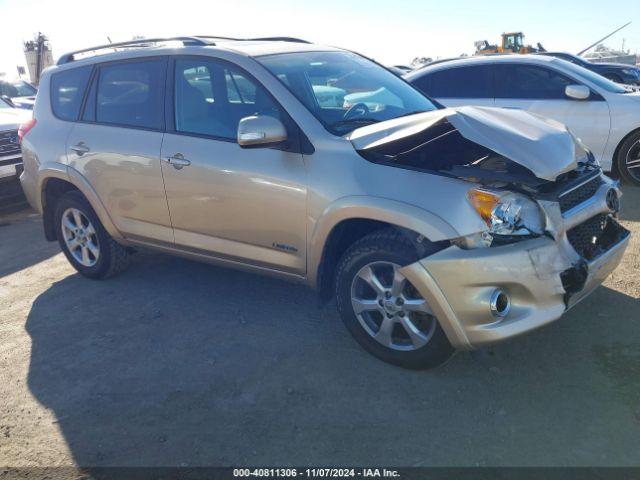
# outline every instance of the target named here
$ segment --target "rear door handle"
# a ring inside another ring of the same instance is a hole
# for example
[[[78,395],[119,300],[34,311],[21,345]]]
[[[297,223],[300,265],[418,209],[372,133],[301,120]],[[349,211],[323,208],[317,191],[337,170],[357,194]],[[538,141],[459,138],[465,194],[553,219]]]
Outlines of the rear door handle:
[[[192,163],[187,159],[182,155],[183,154],[177,153],[172,156],[166,158],[166,162],[170,164],[177,170],[179,170],[186,166],[188,166]]]
[[[90,151],[90,149],[84,142],[80,142],[75,145],[70,147],[70,149],[80,156]]]

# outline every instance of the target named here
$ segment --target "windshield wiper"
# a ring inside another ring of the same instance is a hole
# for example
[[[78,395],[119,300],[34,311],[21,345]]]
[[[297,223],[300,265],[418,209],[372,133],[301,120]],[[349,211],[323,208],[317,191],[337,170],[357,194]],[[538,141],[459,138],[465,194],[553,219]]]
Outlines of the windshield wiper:
[[[372,118],[367,117],[361,118],[363,117],[357,117],[359,118],[345,119],[333,123],[329,126],[332,128],[339,128],[347,126],[356,125],[362,124],[362,126],[380,122],[380,120]]]

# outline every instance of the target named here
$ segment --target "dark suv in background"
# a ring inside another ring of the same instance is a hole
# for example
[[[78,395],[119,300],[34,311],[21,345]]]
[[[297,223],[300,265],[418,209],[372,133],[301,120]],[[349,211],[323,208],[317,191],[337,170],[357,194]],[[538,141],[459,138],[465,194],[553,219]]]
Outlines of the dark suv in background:
[[[540,52],[536,55],[553,56],[575,64],[599,74],[617,83],[636,85],[640,86],[640,68],[632,65],[617,63],[596,63],[590,62],[580,57],[564,52]]]

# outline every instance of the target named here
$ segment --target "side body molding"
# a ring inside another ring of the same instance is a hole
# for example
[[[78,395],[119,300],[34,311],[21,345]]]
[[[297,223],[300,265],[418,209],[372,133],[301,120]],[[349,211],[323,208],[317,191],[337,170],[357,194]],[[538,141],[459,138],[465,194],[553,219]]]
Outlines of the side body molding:
[[[357,219],[376,220],[414,231],[424,236],[431,241],[439,241],[459,236],[455,229],[438,215],[410,204],[380,197],[368,196],[347,196],[339,199],[330,204],[317,219],[309,218],[308,284],[315,289],[317,285],[317,276],[325,245],[333,228],[344,220]]]

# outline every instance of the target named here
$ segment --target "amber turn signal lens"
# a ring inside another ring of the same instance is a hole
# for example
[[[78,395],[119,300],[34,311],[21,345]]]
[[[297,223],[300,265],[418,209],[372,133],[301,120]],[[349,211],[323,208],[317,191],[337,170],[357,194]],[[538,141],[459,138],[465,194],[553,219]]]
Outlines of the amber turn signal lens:
[[[500,201],[500,197],[490,192],[476,189],[470,189],[467,195],[471,204],[475,209],[487,225],[491,226],[491,218],[493,210]]]

